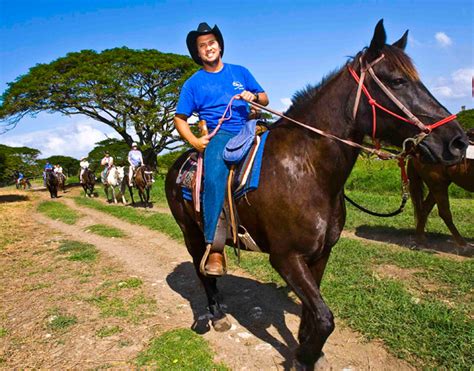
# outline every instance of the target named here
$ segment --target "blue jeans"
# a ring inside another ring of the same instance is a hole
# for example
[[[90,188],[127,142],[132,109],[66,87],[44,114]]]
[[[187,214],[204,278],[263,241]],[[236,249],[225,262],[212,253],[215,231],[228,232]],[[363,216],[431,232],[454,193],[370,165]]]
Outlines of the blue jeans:
[[[213,243],[218,220],[223,207],[226,189],[226,185],[229,172],[229,168],[224,161],[222,155],[224,149],[228,141],[237,134],[220,130],[210,141],[204,152],[204,173],[203,208],[204,230],[204,235],[206,243]]]

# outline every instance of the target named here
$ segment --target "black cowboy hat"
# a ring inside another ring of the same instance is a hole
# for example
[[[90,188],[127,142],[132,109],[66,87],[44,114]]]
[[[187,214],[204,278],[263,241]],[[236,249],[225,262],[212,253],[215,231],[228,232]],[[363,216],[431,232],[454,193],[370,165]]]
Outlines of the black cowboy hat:
[[[201,65],[203,64],[198,54],[198,51],[196,43],[197,37],[204,35],[211,34],[215,35],[221,49],[221,57],[223,56],[224,50],[224,41],[221,33],[219,29],[216,24],[212,29],[207,23],[203,22],[204,23],[200,23],[196,31],[189,32],[186,39],[186,43],[190,54],[193,59],[197,64]]]

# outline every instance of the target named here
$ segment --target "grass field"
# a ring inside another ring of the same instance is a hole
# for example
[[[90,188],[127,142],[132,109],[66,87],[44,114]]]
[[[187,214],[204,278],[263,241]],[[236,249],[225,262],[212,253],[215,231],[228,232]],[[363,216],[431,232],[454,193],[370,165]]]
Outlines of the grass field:
[[[346,229],[361,234],[380,233],[382,241],[368,243],[345,237],[334,247],[322,286],[323,295],[336,316],[368,339],[380,339],[393,354],[419,368],[468,369],[474,364],[473,281],[474,264],[472,259],[458,261],[424,252],[410,250],[383,243],[383,234],[404,235],[413,233],[413,209],[408,202],[405,212],[393,218],[376,218],[363,213],[348,205]],[[400,201],[399,171],[395,164],[377,161],[359,161],[347,184],[346,191],[349,196],[370,209],[385,212],[397,208]],[[180,242],[182,237],[179,229],[170,215],[157,213],[146,213],[140,210],[112,205],[106,205],[96,200],[76,198],[78,204],[94,208],[120,218],[167,234]],[[474,239],[474,200],[471,194],[452,186],[451,193],[451,205],[455,222],[461,233],[469,239]],[[261,281],[274,283],[284,287],[284,283],[268,262],[268,255],[244,252],[240,266]],[[432,213],[426,229],[435,236],[449,236],[449,231],[436,213]],[[153,188],[152,199],[155,204],[163,205],[165,201],[162,177],[158,178]],[[232,264],[237,264],[234,258]]]

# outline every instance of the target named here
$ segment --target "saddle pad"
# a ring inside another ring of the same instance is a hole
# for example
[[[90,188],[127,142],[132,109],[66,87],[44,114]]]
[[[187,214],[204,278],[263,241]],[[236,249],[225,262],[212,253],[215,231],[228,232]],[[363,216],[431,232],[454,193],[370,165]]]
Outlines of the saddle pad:
[[[466,152],[466,158],[469,159],[474,159],[474,145],[469,145]]]
[[[252,191],[258,188],[259,182],[262,158],[263,158],[264,146],[269,132],[267,130],[260,138],[260,144],[256,152],[250,151],[249,155],[254,157],[253,166],[249,173],[246,176],[246,180],[245,185],[239,187],[234,193],[234,197],[237,199],[243,196],[248,192]],[[192,201],[192,186],[188,186],[183,183],[179,182],[182,187],[182,195],[185,200]],[[187,170],[191,173],[193,178],[195,171],[195,166],[193,169],[189,168]],[[177,184],[182,173],[181,168],[177,180]],[[183,172],[185,171],[184,166],[188,161],[187,159],[182,167]],[[248,163],[248,159],[245,159],[244,163],[244,167]]]

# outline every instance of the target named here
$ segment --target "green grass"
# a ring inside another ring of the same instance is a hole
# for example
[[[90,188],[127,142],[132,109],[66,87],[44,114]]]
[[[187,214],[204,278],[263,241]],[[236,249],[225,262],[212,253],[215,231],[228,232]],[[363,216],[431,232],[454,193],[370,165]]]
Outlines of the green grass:
[[[98,307],[102,317],[111,317],[126,318],[134,323],[138,323],[149,316],[157,302],[154,299],[146,296],[142,289],[143,281],[135,277],[131,277],[123,280],[109,280],[104,282],[97,288],[92,296],[85,299],[88,302]]]
[[[154,179],[155,179],[155,183],[154,183],[150,193],[150,200],[155,204],[158,206],[167,207],[167,202],[165,192],[165,176],[163,175],[156,175]]]
[[[0,327],[0,338],[4,337],[8,334],[8,330],[2,327]]]
[[[126,236],[126,233],[119,229],[114,227],[109,226],[102,224],[96,224],[86,227],[84,230],[87,232],[91,232],[98,235],[105,237],[121,238]]]
[[[400,187],[400,169],[395,161],[383,161],[372,159],[369,160],[363,157],[359,156],[355,166],[345,186],[345,190],[353,191],[368,192],[378,194],[391,194],[395,195],[399,193]],[[453,184],[449,189],[449,194],[451,198],[474,198],[474,193],[465,190]]]
[[[347,203],[347,217],[345,229],[354,230],[361,228],[397,233],[414,234],[414,220],[412,202],[408,201],[404,211],[395,217],[385,218],[374,217],[360,211],[353,206]],[[359,191],[346,191],[347,195],[359,204],[373,211],[384,212],[393,211],[399,207],[401,199],[400,195],[379,194],[375,193]],[[474,200],[470,199],[458,199],[454,198],[450,200],[454,223],[462,235],[466,238],[470,239],[474,238],[474,224],[472,221],[474,209]],[[436,233],[441,233],[450,236],[449,230],[438,215],[436,206],[430,215],[426,228],[427,232]]]
[[[61,203],[56,201],[42,201],[38,206],[37,210],[52,219],[61,221],[62,222],[71,225],[75,224],[78,219],[80,218],[80,214]]]
[[[108,205],[104,204],[98,200],[80,197],[73,198],[76,203],[82,206],[90,207],[109,214],[134,224],[145,226],[153,230],[159,231],[166,234],[175,240],[182,241],[182,234],[174,219],[171,215],[162,213],[148,213],[144,211],[117,205]]]
[[[423,252],[399,249],[380,243],[363,243],[350,239],[341,239],[334,249],[322,285],[324,298],[337,317],[369,339],[381,339],[393,354],[408,361],[416,367],[431,368],[468,369],[474,362],[472,357],[474,338],[472,287],[474,267],[472,260],[456,261]],[[383,212],[398,208],[400,201],[399,171],[396,165],[372,160],[373,163],[359,162],[348,183],[347,194],[368,208]],[[413,211],[409,201],[403,214],[392,218],[376,218],[363,213],[348,204],[346,229],[362,232],[366,230],[406,235],[414,233]],[[183,241],[180,229],[169,215],[157,214],[161,221],[146,220],[151,216],[140,211],[81,199],[80,203],[167,234],[179,241]],[[461,190],[451,190],[451,203],[454,220],[460,231],[467,238],[474,238],[474,224],[472,218],[474,203],[472,196]],[[270,267],[267,254],[244,253],[240,266],[259,280],[285,286],[284,280]],[[426,228],[430,232],[450,236],[449,231],[434,209]],[[402,278],[383,276],[387,266],[394,266],[407,275]],[[237,263],[230,250],[232,265]]]
[[[65,240],[61,242],[61,243],[58,249],[59,253],[67,255],[67,259],[72,261],[93,262],[97,259],[98,253],[99,253],[95,246],[90,244],[77,241]]]
[[[468,260],[459,262],[448,260],[421,252],[407,251],[389,248],[381,244],[361,242],[349,239],[342,239],[333,250],[322,284],[323,297],[337,317],[369,339],[381,339],[396,356],[407,360],[415,366],[432,368],[467,369],[473,364],[474,324],[472,320],[473,307],[472,296],[474,261]],[[244,252],[241,267],[262,281],[284,285],[283,281],[271,267],[265,255]],[[417,270],[410,278],[403,281],[386,277],[377,272],[377,268],[383,269],[388,264],[404,269],[410,268]]]
[[[77,317],[66,314],[57,308],[53,308],[55,309],[50,310],[50,314],[48,318],[48,327],[52,330],[59,331],[63,331],[73,325],[77,323]]]
[[[111,336],[122,332],[123,330],[121,327],[117,326],[104,326],[97,330],[96,332],[96,336],[100,338],[103,338]]]
[[[167,332],[152,340],[147,349],[141,352],[136,359],[137,367],[141,367],[165,370],[229,370],[222,364],[217,364],[213,362],[213,355],[206,341],[200,336],[189,329],[178,329]]]

